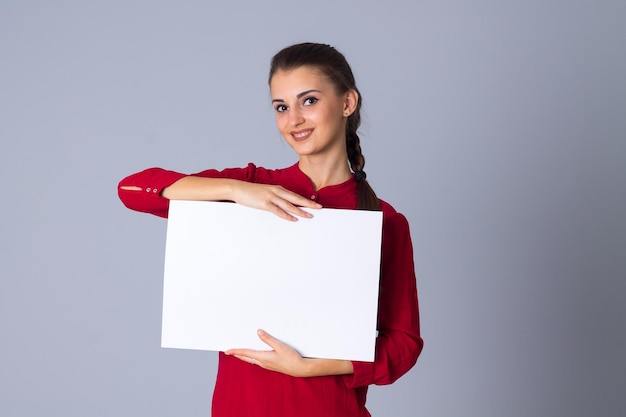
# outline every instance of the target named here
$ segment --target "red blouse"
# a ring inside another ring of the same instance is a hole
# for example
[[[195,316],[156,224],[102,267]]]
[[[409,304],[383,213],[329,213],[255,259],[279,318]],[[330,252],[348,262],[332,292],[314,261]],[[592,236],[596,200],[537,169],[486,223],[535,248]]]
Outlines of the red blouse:
[[[382,253],[378,319],[375,362],[353,362],[354,375],[297,378],[261,368],[220,352],[217,378],[213,396],[212,413],[213,417],[360,417],[371,416],[365,407],[368,384],[390,384],[411,369],[422,350],[423,342],[420,336],[418,305],[411,238],[406,218],[381,200],[383,215]],[[297,164],[285,169],[270,170],[250,164],[246,167],[221,170],[207,170],[193,175],[201,177],[222,177],[267,184],[275,184],[312,199],[329,208],[356,209],[357,185],[353,177],[343,183],[315,190],[313,183],[299,168]],[[151,168],[124,178],[118,185],[119,198],[130,209],[167,218],[169,200],[161,196],[161,190],[187,175],[158,168]],[[135,186],[142,190],[123,190],[121,186]]]

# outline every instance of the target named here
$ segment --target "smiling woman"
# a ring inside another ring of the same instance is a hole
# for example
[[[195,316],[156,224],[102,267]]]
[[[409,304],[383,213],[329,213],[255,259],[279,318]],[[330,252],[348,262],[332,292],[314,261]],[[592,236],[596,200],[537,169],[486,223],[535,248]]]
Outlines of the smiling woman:
[[[349,65],[342,54],[329,45],[306,43],[291,46],[280,51],[272,60],[269,81],[278,130],[298,156],[298,162],[287,168],[270,170],[249,164],[244,168],[231,168],[220,171],[212,169],[189,175],[157,168],[151,168],[124,178],[119,184],[119,195],[123,203],[131,209],[167,217],[170,199],[230,201],[271,212],[289,221],[312,217],[300,207],[381,210],[383,214],[383,231],[376,353],[374,362],[303,358],[293,349],[262,330],[257,331],[259,337],[271,350],[235,349],[220,353],[212,410],[212,416],[300,416],[361,417],[370,415],[365,406],[368,384],[391,384],[413,367],[424,345],[420,335],[417,295],[411,239],[406,218],[387,203],[378,199],[365,179],[364,162],[357,130],[360,124],[361,97]]]

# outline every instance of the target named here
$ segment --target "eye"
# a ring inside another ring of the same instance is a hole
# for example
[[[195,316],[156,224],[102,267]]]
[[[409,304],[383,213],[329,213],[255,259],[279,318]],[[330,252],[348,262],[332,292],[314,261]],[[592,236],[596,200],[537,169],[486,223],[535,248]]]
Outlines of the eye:
[[[309,106],[314,104],[320,99],[318,99],[314,97],[308,97],[304,100],[303,104],[307,106]]]
[[[279,105],[275,106],[275,110],[280,113],[281,113],[287,110],[287,106],[283,104],[277,104]]]

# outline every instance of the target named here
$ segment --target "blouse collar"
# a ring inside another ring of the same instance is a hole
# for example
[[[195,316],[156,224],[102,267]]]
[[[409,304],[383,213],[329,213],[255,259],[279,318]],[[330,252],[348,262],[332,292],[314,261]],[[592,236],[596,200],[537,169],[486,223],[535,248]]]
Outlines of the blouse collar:
[[[298,163],[296,163],[285,170],[297,185],[298,190],[293,190],[300,194],[318,202],[323,206],[331,208],[336,208],[355,209],[357,204],[357,183],[353,175],[347,180],[341,183],[325,186],[316,191],[314,185],[310,178],[300,169]]]

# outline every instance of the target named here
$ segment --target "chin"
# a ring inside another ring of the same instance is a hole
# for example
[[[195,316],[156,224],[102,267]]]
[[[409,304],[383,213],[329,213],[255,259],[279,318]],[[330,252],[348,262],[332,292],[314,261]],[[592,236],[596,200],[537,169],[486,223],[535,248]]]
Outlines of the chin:
[[[306,145],[307,144],[294,143],[290,143],[291,148],[292,148],[295,153],[302,156],[305,155],[309,155],[315,153],[314,149],[311,149],[311,147]]]

